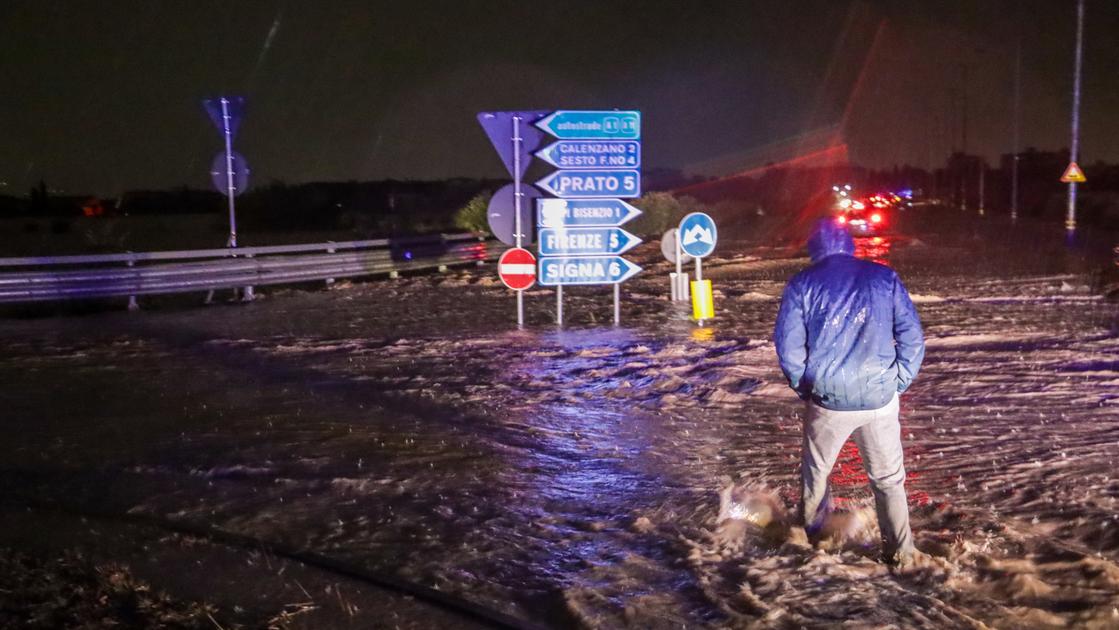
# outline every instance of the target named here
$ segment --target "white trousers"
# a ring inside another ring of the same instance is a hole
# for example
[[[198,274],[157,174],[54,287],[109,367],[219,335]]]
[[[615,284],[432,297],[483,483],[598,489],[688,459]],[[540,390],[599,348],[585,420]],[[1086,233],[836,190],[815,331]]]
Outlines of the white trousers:
[[[883,552],[887,559],[910,556],[914,549],[904,486],[905,474],[899,417],[899,399],[897,394],[885,407],[874,410],[842,411],[828,410],[809,401],[805,420],[801,471],[802,485],[800,512],[807,531],[812,534],[818,531],[831,508],[828,477],[846,440],[852,436],[860,452],[874,495],[878,521],[883,538]]]

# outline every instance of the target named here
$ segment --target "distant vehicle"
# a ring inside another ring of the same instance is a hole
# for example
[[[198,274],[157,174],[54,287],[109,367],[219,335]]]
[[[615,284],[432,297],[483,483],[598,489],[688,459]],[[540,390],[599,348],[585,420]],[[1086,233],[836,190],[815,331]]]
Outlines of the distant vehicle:
[[[850,233],[855,236],[874,236],[883,232],[887,226],[887,220],[891,213],[902,200],[900,196],[889,193],[877,193],[869,196],[856,198],[845,196],[837,200],[835,208],[836,221],[847,228]]]
[[[868,207],[864,202],[858,201],[836,215],[836,221],[847,228],[848,232],[855,236],[874,236],[882,233],[887,228],[887,207]]]

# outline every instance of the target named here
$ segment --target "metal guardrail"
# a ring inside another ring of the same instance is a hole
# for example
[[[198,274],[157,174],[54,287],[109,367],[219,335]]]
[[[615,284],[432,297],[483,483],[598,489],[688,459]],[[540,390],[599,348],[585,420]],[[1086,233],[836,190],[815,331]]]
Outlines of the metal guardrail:
[[[130,307],[135,305],[135,296],[244,288],[246,298],[251,298],[253,286],[297,283],[382,274],[393,276],[403,271],[435,269],[493,261],[506,248],[495,241],[485,241],[470,233],[423,237],[273,246],[96,255],[11,258],[0,258],[0,303],[11,303],[130,296]]]

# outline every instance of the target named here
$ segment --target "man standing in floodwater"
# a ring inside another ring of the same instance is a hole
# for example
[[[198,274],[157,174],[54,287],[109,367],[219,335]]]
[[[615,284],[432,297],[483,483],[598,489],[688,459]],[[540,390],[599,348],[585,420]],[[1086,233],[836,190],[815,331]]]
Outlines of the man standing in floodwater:
[[[854,241],[848,232],[832,218],[819,219],[807,244],[812,264],[794,276],[784,289],[774,335],[780,366],[791,387],[807,405],[803,428],[801,518],[810,538],[818,533],[831,507],[827,479],[844,443],[852,434],[859,449],[871,484],[887,562],[905,566],[916,561],[904,484],[905,474],[899,417],[899,396],[913,383],[925,354],[924,341],[919,319],[909,294],[896,273],[886,266],[854,258]]]

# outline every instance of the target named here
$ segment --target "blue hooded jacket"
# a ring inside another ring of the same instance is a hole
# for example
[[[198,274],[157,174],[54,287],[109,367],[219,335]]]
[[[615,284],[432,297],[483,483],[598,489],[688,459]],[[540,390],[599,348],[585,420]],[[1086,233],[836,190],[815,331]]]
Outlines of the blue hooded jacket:
[[[807,246],[813,264],[795,275],[784,289],[774,335],[780,366],[790,385],[800,397],[832,410],[867,410],[885,407],[896,393],[904,392],[916,377],[925,353],[923,334],[918,316],[906,289],[895,272],[886,266],[854,258],[855,245],[849,233],[832,219],[821,219],[816,224]]]

